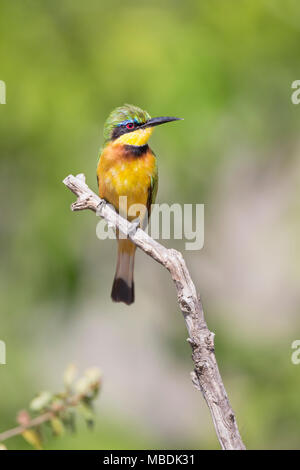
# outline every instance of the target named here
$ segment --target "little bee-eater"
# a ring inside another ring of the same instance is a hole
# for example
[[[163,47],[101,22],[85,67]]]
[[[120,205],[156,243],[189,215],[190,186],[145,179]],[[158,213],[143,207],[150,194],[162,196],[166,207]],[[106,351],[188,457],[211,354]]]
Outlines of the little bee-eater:
[[[97,177],[100,197],[112,204],[118,213],[132,222],[137,217],[130,212],[130,207],[137,204],[145,209],[145,211],[140,210],[138,219],[141,227],[145,222],[145,217],[150,217],[151,205],[155,200],[157,191],[158,175],[156,157],[147,144],[155,126],[180,119],[173,117],[165,117],[151,118],[147,112],[135,106],[127,104],[112,111],[107,120],[104,127],[104,147],[100,156],[97,171]],[[136,246],[128,239],[120,237],[117,232],[118,242],[118,257],[116,271],[111,294],[112,300],[118,302],[123,302],[129,305],[134,302],[134,283],[133,279],[134,261]],[[124,195],[127,199],[126,209],[118,201],[124,201]]]

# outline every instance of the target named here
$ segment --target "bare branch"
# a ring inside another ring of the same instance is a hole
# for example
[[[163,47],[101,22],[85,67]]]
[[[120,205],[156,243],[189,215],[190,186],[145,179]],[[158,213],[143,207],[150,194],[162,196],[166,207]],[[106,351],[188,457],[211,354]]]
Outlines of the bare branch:
[[[179,306],[184,317],[189,336],[188,341],[192,348],[192,356],[194,363],[194,370],[192,374],[192,381],[195,387],[201,391],[210,410],[217,435],[222,449],[241,450],[246,449],[239,433],[234,412],[229,402],[225,388],[220,375],[214,352],[214,335],[208,328],[205,321],[202,305],[200,300],[196,293],[196,289],[181,253],[173,249],[168,249],[154,240],[140,228],[135,232],[132,224],[117,214],[111,206],[101,199],[86,185],[84,175],[75,176],[70,175],[62,182],[79,198],[70,206],[73,211],[89,209],[95,212],[116,228],[128,235],[131,240],[148,255],[168,269],[176,287]]]
[[[0,434],[0,442],[2,442],[10,438],[20,435],[25,431],[30,428],[32,428],[40,425],[44,423],[45,422],[49,421],[55,416],[54,412],[47,412],[33,419],[25,426],[21,425],[3,432],[3,433]]]

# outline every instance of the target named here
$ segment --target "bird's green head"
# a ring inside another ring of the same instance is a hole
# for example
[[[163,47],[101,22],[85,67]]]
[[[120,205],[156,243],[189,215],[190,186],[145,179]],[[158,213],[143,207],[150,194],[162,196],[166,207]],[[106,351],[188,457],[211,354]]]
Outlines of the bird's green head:
[[[125,105],[117,108],[111,112],[104,126],[104,134],[105,144],[112,142],[119,144],[139,146],[144,145],[147,143],[153,131],[154,126],[168,122],[179,120],[179,118],[171,117],[167,117],[151,118],[148,112],[143,110],[138,107],[133,105],[125,104]]]

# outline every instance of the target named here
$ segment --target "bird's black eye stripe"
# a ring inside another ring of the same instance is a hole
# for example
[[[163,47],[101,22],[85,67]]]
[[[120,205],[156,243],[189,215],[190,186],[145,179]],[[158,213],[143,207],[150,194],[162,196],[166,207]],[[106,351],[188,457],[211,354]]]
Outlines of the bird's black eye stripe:
[[[119,137],[123,134],[130,132],[134,130],[140,126],[140,123],[136,122],[135,120],[133,121],[128,120],[120,123],[115,127],[113,128],[111,136],[112,140],[113,140]]]

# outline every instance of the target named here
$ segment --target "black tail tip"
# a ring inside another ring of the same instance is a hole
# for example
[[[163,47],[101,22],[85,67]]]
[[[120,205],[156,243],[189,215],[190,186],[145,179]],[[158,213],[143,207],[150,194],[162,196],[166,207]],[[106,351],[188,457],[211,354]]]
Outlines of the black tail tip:
[[[121,278],[115,278],[113,284],[112,288],[111,297],[114,302],[123,302],[128,305],[132,304],[134,301],[134,283],[132,283],[132,286],[128,286],[128,284]]]

